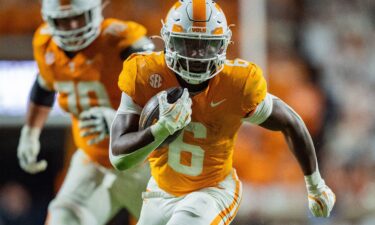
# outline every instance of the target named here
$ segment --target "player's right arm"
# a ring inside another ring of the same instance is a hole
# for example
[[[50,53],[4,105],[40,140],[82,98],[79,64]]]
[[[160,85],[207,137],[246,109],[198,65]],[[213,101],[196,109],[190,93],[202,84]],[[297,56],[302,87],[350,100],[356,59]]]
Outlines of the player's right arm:
[[[278,98],[269,94],[267,94],[266,98],[261,102],[251,116],[244,120],[273,131],[280,131],[283,133],[291,151],[296,158],[304,174],[305,178],[306,186],[308,193],[309,208],[313,215],[317,217],[328,217],[335,203],[335,196],[331,189],[326,184],[320,174],[314,147],[311,137],[304,123],[299,115],[290,107],[284,102]]]
[[[37,161],[37,157],[40,150],[40,146],[39,137],[42,129],[47,119],[52,106],[55,100],[55,92],[44,85],[42,77],[39,74],[31,90],[30,95],[29,103],[27,109],[26,120],[25,124],[22,128],[21,132],[18,146],[17,150],[17,154],[21,168],[25,171],[29,173],[34,174],[45,170],[47,166],[46,160]]]
[[[138,130],[140,107],[135,104],[130,97],[125,93],[122,94],[122,100],[111,129],[110,160],[114,167],[119,170],[124,170],[132,167],[144,161],[150,153],[158,147],[168,136],[185,127],[191,121],[191,105],[192,103],[186,88],[183,94],[179,100],[174,103],[169,104],[167,100],[167,93],[164,91],[158,95],[159,107],[160,114],[159,119],[155,124],[143,130],[139,131]]]
[[[170,105],[167,100],[167,93],[163,92],[158,95],[159,109],[159,120],[151,126],[143,130],[139,131],[139,120],[142,108],[137,102],[147,102],[147,99],[144,99],[144,93],[148,91],[141,81],[141,68],[138,68],[138,63],[137,59],[143,59],[142,56],[134,55],[124,62],[123,69],[119,77],[119,87],[122,92],[122,99],[111,128],[110,137],[110,160],[113,166],[119,170],[124,170],[132,167],[144,161],[151,152],[155,149],[170,135],[186,126],[190,122],[191,116],[191,100],[186,89],[179,100]]]

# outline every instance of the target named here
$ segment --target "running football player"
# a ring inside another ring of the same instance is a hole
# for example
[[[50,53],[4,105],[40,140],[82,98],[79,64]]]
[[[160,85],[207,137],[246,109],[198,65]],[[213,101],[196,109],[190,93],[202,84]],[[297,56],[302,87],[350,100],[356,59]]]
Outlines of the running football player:
[[[335,202],[335,196],[320,175],[314,148],[311,138],[301,118],[283,101],[267,92],[266,82],[259,67],[255,64],[240,59],[226,60],[226,50],[232,36],[222,9],[213,0],[180,0],[170,10],[163,24],[161,35],[165,43],[165,51],[146,54],[133,54],[125,63],[119,78],[119,86],[122,91],[122,100],[112,125],[110,158],[113,165],[120,170],[128,169],[142,162],[148,157],[150,163],[152,176],[148,184],[147,190],[143,195],[144,201],[138,225],[188,225],[229,224],[236,214],[241,200],[241,184],[232,166],[233,144],[242,122],[249,122],[274,131],[282,131],[305,176],[309,207],[315,217],[328,217]],[[160,116],[155,124],[144,130],[138,131],[139,114],[146,103],[154,95],[158,96]],[[176,103],[169,104],[164,90],[176,86],[184,87],[186,91]],[[168,136],[183,128],[176,140],[166,146],[159,146]]]

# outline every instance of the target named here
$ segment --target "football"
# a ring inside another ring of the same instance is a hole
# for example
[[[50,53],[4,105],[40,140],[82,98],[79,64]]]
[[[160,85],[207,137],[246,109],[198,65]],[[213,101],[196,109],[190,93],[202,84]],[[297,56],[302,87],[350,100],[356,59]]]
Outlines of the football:
[[[158,121],[159,117],[159,105],[157,95],[155,95],[149,100],[143,108],[143,109],[140,116],[139,125],[139,129],[141,130],[145,129]],[[173,103],[175,102],[182,96],[183,92],[183,88],[179,87],[173,87],[166,90],[168,103]],[[165,139],[161,146],[170,144],[172,142],[181,134],[182,130],[182,129],[178,131],[177,131],[172,135],[171,135]]]

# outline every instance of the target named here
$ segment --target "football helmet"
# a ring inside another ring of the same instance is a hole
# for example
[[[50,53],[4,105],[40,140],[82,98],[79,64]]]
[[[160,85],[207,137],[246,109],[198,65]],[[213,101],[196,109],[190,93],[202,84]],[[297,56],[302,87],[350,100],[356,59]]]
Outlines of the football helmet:
[[[101,0],[42,0],[42,15],[44,20],[48,23],[48,27],[57,45],[66,51],[78,51],[88,46],[97,38],[100,33],[100,26],[103,19],[102,12],[102,4]],[[79,17],[82,16],[84,21],[83,25],[76,28],[66,29],[62,29],[58,26],[57,22],[62,19],[70,19]]]
[[[226,18],[221,8],[212,0],[180,0],[171,8],[163,24],[161,35],[165,43],[165,57],[167,66],[181,77],[187,82],[191,84],[198,84],[210,79],[219,73],[223,69],[226,58],[226,50],[231,38],[231,31],[227,24]]]

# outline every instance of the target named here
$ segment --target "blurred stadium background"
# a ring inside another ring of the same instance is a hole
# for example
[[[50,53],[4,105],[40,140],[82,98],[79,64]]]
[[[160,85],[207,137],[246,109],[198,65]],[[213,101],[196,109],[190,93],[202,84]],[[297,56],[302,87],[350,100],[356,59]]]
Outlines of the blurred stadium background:
[[[300,113],[314,138],[322,173],[327,182],[337,194],[337,204],[330,219],[315,219],[309,214],[303,177],[294,158],[289,152],[281,134],[274,133],[250,126],[243,126],[238,139],[235,156],[235,165],[245,187],[241,208],[233,225],[284,225],[311,224],[344,225],[375,225],[375,100],[375,0],[218,0],[227,16],[229,23],[235,24],[233,42],[229,49],[229,58],[238,57],[258,63],[263,67],[268,79],[270,92],[280,97]],[[47,171],[37,175],[28,175],[19,169],[16,151],[20,128],[23,124],[29,90],[35,78],[37,68],[33,61],[31,43],[33,32],[42,23],[39,0],[0,0],[0,192],[0,225],[43,225],[47,206],[60,184],[72,153],[75,149],[71,139],[68,117],[56,107],[42,135],[42,157],[48,160],[49,166]],[[147,27],[150,35],[158,35],[161,25],[160,21],[175,0],[112,0],[105,10],[105,16],[137,21]],[[127,224],[127,214],[122,212],[111,224]],[[159,51],[163,45],[156,40]]]

